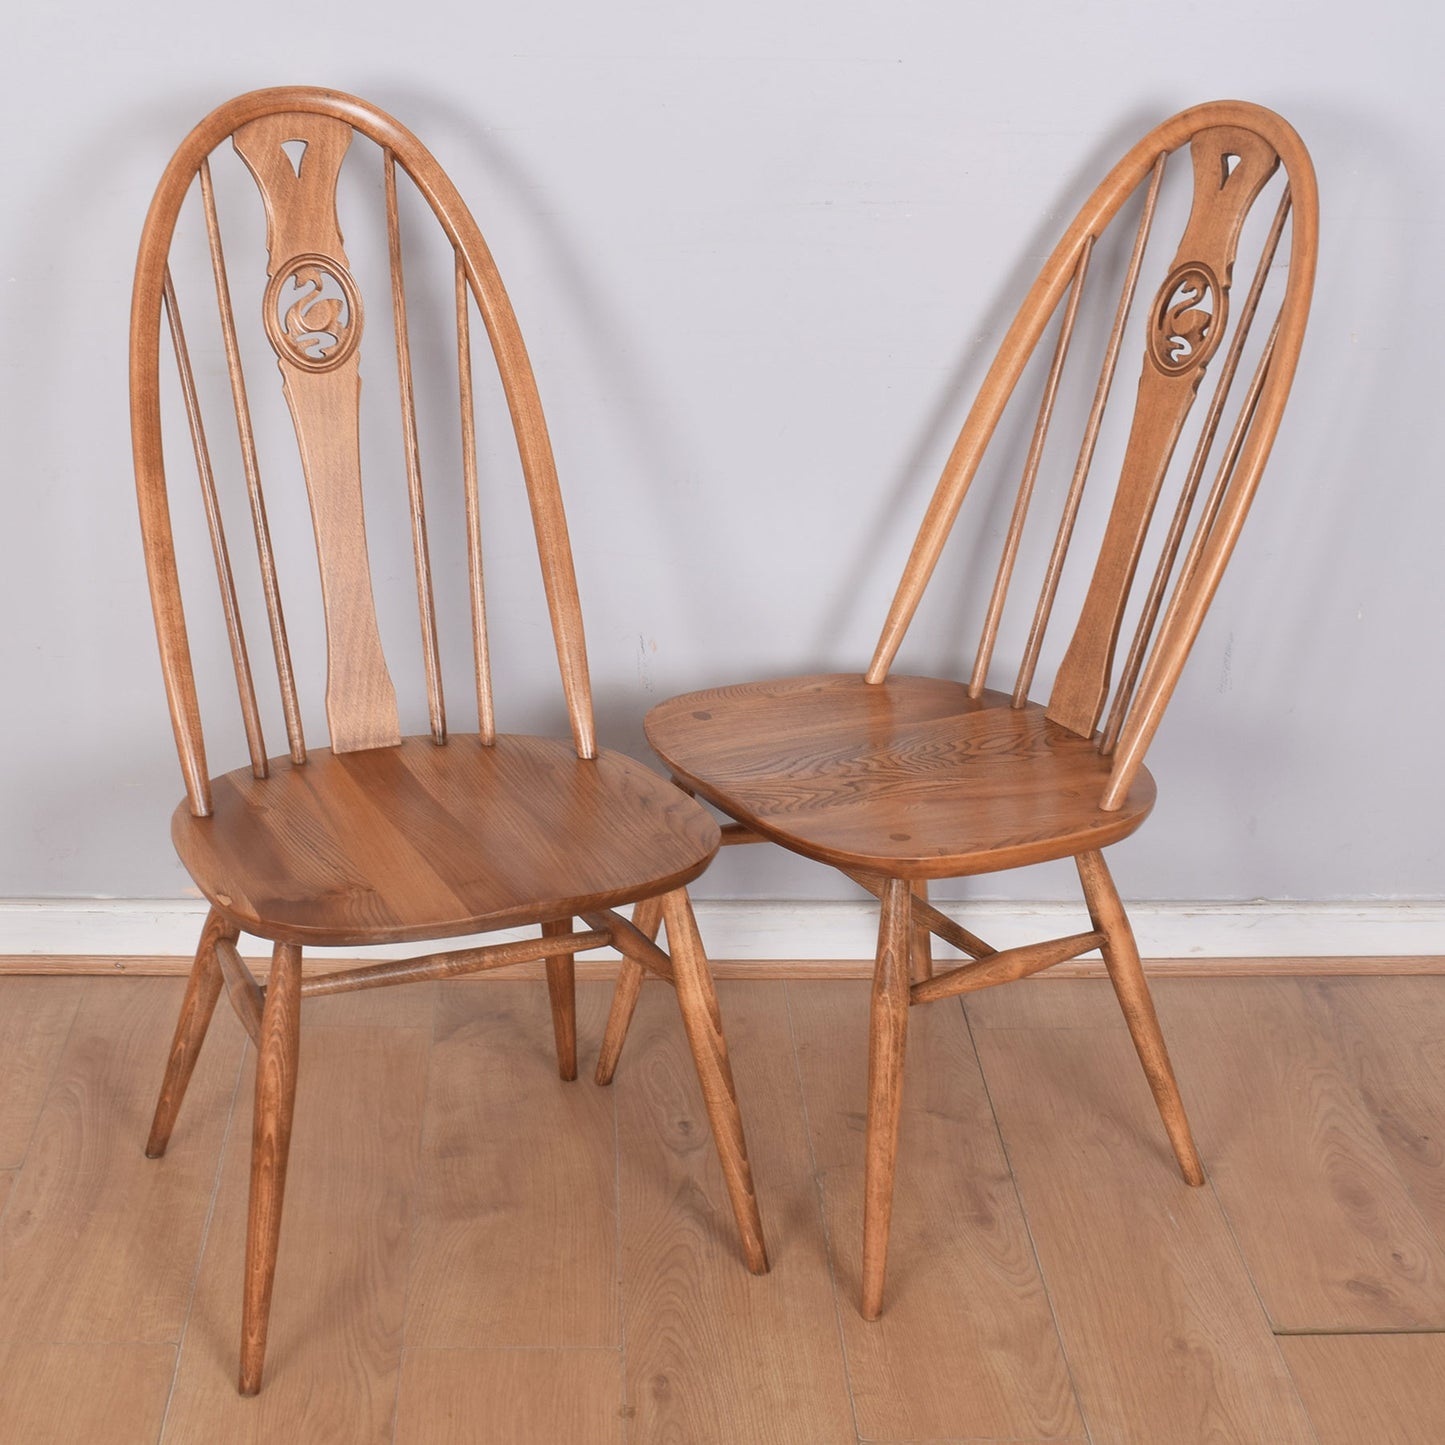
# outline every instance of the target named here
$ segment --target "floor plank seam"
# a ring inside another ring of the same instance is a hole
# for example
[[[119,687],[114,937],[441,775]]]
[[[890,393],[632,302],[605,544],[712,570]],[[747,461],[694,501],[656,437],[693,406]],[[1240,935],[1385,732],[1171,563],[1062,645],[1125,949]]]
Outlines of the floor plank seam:
[[[790,982],[783,981],[784,1002],[792,1048],[793,1066],[814,1188],[815,1203],[822,1232],[834,1310],[835,1328],[848,1391],[849,1407],[853,1418],[855,1439],[862,1445],[865,1439],[861,1431],[853,1382],[851,1364],[846,1346],[841,1310],[846,1306],[841,1298],[835,1268],[833,1242],[829,1228],[822,1177],[817,1163],[813,1132],[798,1053],[797,1032],[792,1007]]]
[[[180,1363],[188,1334],[197,1291],[200,1283],[201,1269],[221,1191],[225,1158],[230,1141],[247,1062],[247,1050],[243,1048],[239,1056],[224,1128],[219,1136],[211,1194],[193,1265],[191,1287],[176,1345],[172,1376],[157,1438],[158,1445],[165,1440],[176,1390],[180,1377]],[[157,1167],[163,1167],[163,1158],[154,1162]]]
[[[996,1138],[1007,1168],[1011,1185],[1028,1240],[1038,1277],[1041,1283],[1079,1417],[1084,1426],[1088,1445],[1107,1445],[1095,1439],[1093,1426],[1083,1405],[1075,1371],[1059,1321],[1052,1294],[1037,1246],[1033,1227],[994,1102],[992,1090],[975,1038],[973,1024],[964,999],[960,997],[957,1001],[994,1125]]]
[[[463,1345],[429,1345],[405,1347],[403,1353],[408,1355],[462,1353],[518,1353],[537,1353],[549,1355],[566,1354],[622,1354],[622,1346],[591,1345],[497,1344],[478,1345],[467,1344]]]
[[[1272,1327],[1271,1332],[1276,1338],[1313,1338],[1317,1337],[1340,1338],[1406,1336],[1445,1336],[1445,1327],[1404,1327]]]
[[[407,1277],[402,1299],[402,1322],[400,1346],[398,1351],[396,1385],[393,1397],[388,1438],[394,1445],[399,1425],[399,1410],[405,1359],[408,1351],[407,1334],[418,1241],[421,1228],[421,1211],[416,1207],[414,1197],[411,1202],[412,1220],[408,1244]],[[440,992],[437,983],[428,983],[431,993],[431,1011],[425,1069],[420,1116],[420,1137],[418,1141],[418,1168],[424,1160],[434,1054],[436,1047],[436,1029]]]

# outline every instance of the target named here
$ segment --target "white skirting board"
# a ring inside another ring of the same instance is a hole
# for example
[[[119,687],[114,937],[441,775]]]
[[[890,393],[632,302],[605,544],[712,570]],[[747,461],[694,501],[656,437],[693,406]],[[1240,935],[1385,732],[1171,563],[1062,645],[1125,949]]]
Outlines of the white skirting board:
[[[1126,902],[1145,958],[1306,958],[1445,955],[1445,901],[1335,902]],[[58,899],[0,901],[0,957],[31,955],[142,957],[189,955],[193,951],[206,910],[204,902],[185,899]],[[722,960],[859,960],[872,958],[876,939],[877,904],[870,902],[697,901],[695,910],[710,957]],[[992,901],[940,906],[987,942],[1001,948],[1087,929],[1087,916],[1077,903]],[[383,949],[334,951],[349,957],[402,957],[418,952],[416,944]],[[264,958],[270,949],[258,940],[242,938],[242,953]],[[489,935],[488,942],[527,935],[525,930]],[[941,942],[935,949],[941,959],[954,954]]]

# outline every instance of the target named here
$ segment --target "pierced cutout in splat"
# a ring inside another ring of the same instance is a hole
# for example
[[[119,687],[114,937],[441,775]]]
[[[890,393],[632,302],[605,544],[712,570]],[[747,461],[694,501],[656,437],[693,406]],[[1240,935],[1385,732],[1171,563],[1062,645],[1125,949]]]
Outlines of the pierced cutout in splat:
[[[1186,262],[1173,271],[1159,291],[1155,304],[1149,338],[1149,355],[1159,369],[1169,375],[1178,375],[1206,364],[1225,332],[1227,312],[1227,292],[1222,289],[1211,268],[1204,263]]]
[[[301,169],[307,146],[307,141],[300,139],[293,139],[281,142],[281,149],[291,163],[293,169],[298,179],[300,179]]]
[[[329,370],[344,363],[359,343],[362,319],[360,292],[345,267],[328,257],[310,254],[297,257],[273,273],[263,301],[263,316],[268,338],[279,356],[315,372]]]

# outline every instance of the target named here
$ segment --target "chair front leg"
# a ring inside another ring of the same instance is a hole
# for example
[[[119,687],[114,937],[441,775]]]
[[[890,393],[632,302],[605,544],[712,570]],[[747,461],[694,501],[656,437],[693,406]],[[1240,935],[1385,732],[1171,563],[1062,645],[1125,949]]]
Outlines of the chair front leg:
[[[575,966],[574,957],[570,952],[546,957],[545,964],[560,1078],[566,1082],[577,1078]],[[541,929],[543,937],[564,935],[572,930],[572,918],[543,922]]]
[[[1079,854],[1075,860],[1094,927],[1106,937],[1101,953],[1185,1182],[1196,1187],[1206,1182],[1203,1166],[1197,1151],[1142,966],[1132,928],[1101,852],[1092,851]]]
[[[598,1085],[609,1085],[612,1081],[640,994],[645,975],[644,967],[632,959],[624,957],[621,963],[596,1069],[595,1080]],[[655,940],[662,922],[662,897],[653,897],[639,902],[634,908],[632,923],[650,940]]]
[[[769,1266],[730,1064],[715,990],[686,889],[678,889],[662,898],[662,909],[677,996],[747,1264],[753,1274],[767,1273]]]
[[[265,996],[256,1067],[255,1101],[243,1304],[240,1394],[256,1395],[261,1384],[294,1110],[299,1051],[301,949],[296,945],[276,944]]]
[[[867,1129],[864,1216],[862,1314],[865,1319],[878,1319],[882,1309],[900,1119],[907,1034],[913,934],[910,885],[906,880],[890,879],[884,885],[870,1015]]]
[[[190,973],[145,1151],[147,1157],[154,1159],[164,1155],[224,983],[215,947],[219,941],[235,943],[239,930],[212,907],[206,919]]]

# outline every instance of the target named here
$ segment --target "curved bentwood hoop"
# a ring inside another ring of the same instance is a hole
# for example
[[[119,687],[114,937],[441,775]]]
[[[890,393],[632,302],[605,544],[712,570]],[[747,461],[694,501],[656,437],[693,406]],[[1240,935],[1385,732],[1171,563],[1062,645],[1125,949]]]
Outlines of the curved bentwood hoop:
[[[131,382],[134,460],[150,587],[168,698],[187,794],[171,825],[180,858],[211,904],[176,1031],[146,1152],[163,1154],[222,988],[258,1049],[240,1378],[244,1394],[260,1389],[296,1087],[300,1006],[310,996],[544,961],[561,1077],[576,1078],[574,954],[609,945],[674,985],[749,1268],[768,1267],[716,998],[685,890],[717,850],[719,830],[707,813],[648,768],[597,746],[574,564],[549,440],[528,355],[492,257],[453,185],[409,130],[365,102],[329,91],[289,88],[251,93],[220,107],[189,134],[166,169],[144,225],[132,307]],[[498,731],[483,573],[478,421],[471,330],[474,311],[486,330],[516,445],[570,730],[570,741]],[[166,482],[161,332],[169,331],[188,448],[196,465],[250,765],[215,777],[209,772]],[[393,496],[404,472],[429,733],[406,738],[376,605],[362,473],[377,454],[365,445],[389,374],[395,383]],[[297,451],[317,563],[326,652],[326,746],[309,741],[282,596],[283,548],[273,536],[264,480],[295,473]],[[422,465],[460,483],[467,593],[477,732],[449,730],[435,592],[448,573],[433,566]],[[242,614],[256,592],[270,640],[287,752],[270,757]],[[442,952],[301,977],[301,948],[466,939]],[[353,165],[370,166],[350,193],[376,203],[382,260],[368,273],[342,237],[340,198]],[[445,282],[409,305],[405,265],[422,272],[409,219],[419,213],[440,226]],[[240,583],[222,515],[232,494],[254,541],[260,588]],[[243,200],[264,229],[265,267],[229,255],[222,238],[247,237]],[[262,988],[236,947],[243,930],[274,944],[271,974]],[[211,329],[186,336],[178,297],[198,292],[216,308]],[[199,279],[179,266],[178,225],[184,209],[204,227],[193,249]],[[457,367],[434,405],[418,396],[448,355]],[[469,937],[522,925],[537,936],[482,944]],[[441,339],[427,348],[418,319],[440,321]],[[227,414],[222,427],[206,427],[207,398]],[[449,418],[445,445],[424,430],[441,415]],[[278,371],[286,418],[278,424],[273,391]],[[373,359],[362,406],[363,354]]]
[[[666,702],[648,715],[648,739],[682,784],[734,818],[724,843],[773,842],[842,870],[882,900],[871,1019],[862,1313],[881,1312],[909,1006],[1024,977],[1097,948],[1102,953],[1185,1178],[1204,1179],[1126,915],[1100,851],[1141,825],[1156,797],[1144,760],[1259,484],[1294,376],[1314,280],[1317,195],[1309,157],[1294,130],[1270,110],[1233,101],[1185,110],[1138,142],[1089,197],[1040,272],[993,360],[932,497],[866,675],[814,675],[712,689]],[[897,675],[892,666],[986,453],[995,472],[1018,450],[1024,457],[967,682]],[[1076,861],[1091,926],[1065,937],[998,951],[927,902],[928,883],[1065,858]],[[602,1059],[615,1068],[640,974],[625,966]],[[935,973],[928,941],[936,935],[972,960]],[[1017,666],[1003,689],[988,686],[999,654],[1017,650]],[[1010,589],[1033,566],[1041,580],[1015,609]],[[1020,383],[1028,375],[1041,381],[1036,401]],[[1052,680],[1039,702],[1030,696],[1052,667]]]

